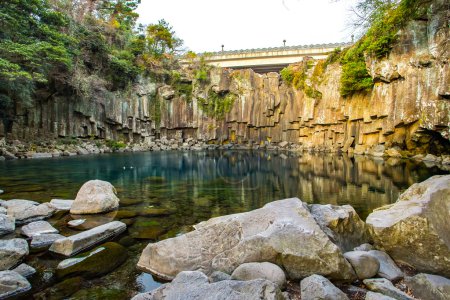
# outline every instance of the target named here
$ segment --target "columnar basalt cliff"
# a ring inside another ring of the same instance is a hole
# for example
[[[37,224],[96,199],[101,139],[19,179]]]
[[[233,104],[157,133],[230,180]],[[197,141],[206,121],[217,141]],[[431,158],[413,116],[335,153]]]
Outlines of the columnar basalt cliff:
[[[339,150],[362,153],[376,145],[383,144],[386,148],[397,146],[411,154],[448,152],[450,132],[450,103],[449,34],[446,4],[442,1],[435,1],[430,8],[429,18],[409,22],[408,26],[399,32],[399,39],[388,57],[380,60],[366,58],[366,65],[375,83],[372,92],[344,98],[339,93],[341,69],[339,63],[329,64],[315,85],[322,97],[310,98],[302,91],[286,85],[277,73],[259,74],[249,70],[212,69],[208,82],[196,80],[190,70],[183,70],[180,82],[171,85],[145,78],[126,91],[112,92],[100,89],[89,97],[73,95],[62,88],[57,93],[38,92],[31,108],[16,108],[16,121],[10,124],[0,124],[0,136],[27,141],[38,139],[53,139],[59,137],[73,137],[111,139],[127,142],[147,142],[162,137],[181,139],[191,138],[217,144],[232,142],[240,143],[291,142],[306,148],[320,150]],[[218,99],[225,102],[209,110],[204,106]],[[186,95],[177,88],[177,84],[190,86]]]

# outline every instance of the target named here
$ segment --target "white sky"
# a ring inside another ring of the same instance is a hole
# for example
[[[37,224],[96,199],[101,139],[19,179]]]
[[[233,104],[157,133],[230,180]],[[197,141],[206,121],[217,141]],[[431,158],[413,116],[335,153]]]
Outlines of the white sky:
[[[342,42],[351,42],[351,33],[348,29],[350,8],[357,0],[342,0],[335,2],[331,0],[175,0],[143,0],[137,11],[140,16],[138,22],[145,24],[155,23],[160,19],[164,19],[172,26],[178,37],[184,40],[184,46],[195,52],[220,51],[223,43],[226,50],[246,49],[282,46],[285,38],[287,46]]]

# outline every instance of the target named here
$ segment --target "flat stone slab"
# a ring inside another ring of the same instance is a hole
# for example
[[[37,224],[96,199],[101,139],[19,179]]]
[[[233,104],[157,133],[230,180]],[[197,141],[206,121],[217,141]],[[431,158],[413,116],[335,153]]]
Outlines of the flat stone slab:
[[[122,222],[118,221],[114,221],[91,229],[72,236],[61,239],[56,240],[49,249],[51,252],[66,256],[67,257],[74,255],[86,249],[102,242],[121,233],[126,230],[126,225]]]
[[[66,237],[57,233],[52,233],[54,234],[45,234],[33,236],[32,241],[31,239],[30,247],[33,249],[40,249],[50,247],[56,240],[61,239]]]
[[[367,279],[363,280],[363,282],[369,290],[378,293],[400,300],[413,300],[415,299],[411,297],[402,291],[397,288],[388,280],[384,278],[377,278],[373,279]]]
[[[9,200],[0,202],[0,205],[8,209],[8,208],[21,205],[39,205],[39,203],[35,201],[28,200],[22,199],[13,199]]]
[[[44,234],[58,233],[59,231],[46,221],[36,221],[34,222],[29,223],[26,225],[22,226],[21,230],[21,234],[27,236],[27,237],[31,237]]]
[[[13,270],[21,275],[26,278],[31,276],[35,274],[36,272],[36,270],[32,267],[24,263],[23,263],[14,269]]]
[[[74,200],[55,199],[51,199],[50,203],[56,210],[65,211],[69,211],[74,201]]]
[[[7,208],[7,214],[14,217],[17,224],[23,224],[35,221],[44,219],[52,216],[55,211],[54,207],[48,203],[40,204],[36,202],[27,200],[22,200],[11,200],[3,202],[2,206]]]
[[[0,299],[4,299],[24,293],[31,289],[31,284],[27,280],[27,279],[18,273],[14,271],[0,271]]]
[[[29,254],[28,244],[25,239],[14,238],[16,239],[4,240],[0,240],[0,270],[6,270],[18,264],[25,256]]]

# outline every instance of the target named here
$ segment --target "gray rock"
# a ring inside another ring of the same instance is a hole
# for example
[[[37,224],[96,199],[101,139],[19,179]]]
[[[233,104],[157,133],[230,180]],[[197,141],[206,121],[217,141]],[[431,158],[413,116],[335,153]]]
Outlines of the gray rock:
[[[3,156],[0,156],[0,161],[4,161],[7,159]]]
[[[360,280],[373,277],[379,272],[380,264],[377,258],[365,251],[350,251],[345,253],[344,252],[344,257],[349,261],[355,271],[356,275]]]
[[[445,300],[450,300],[450,280],[444,277],[428,274],[421,273],[412,277],[408,277],[405,281],[408,287],[411,288],[414,295],[422,299]]]
[[[48,158],[53,158],[52,153],[32,153],[31,157],[29,157],[33,159]]]
[[[401,195],[396,203],[376,210],[368,216],[367,222],[372,228],[374,241],[376,248],[382,249],[396,261],[401,261],[411,265],[419,271],[432,273],[450,277],[450,259],[444,259],[450,257],[450,222],[446,221],[450,219],[450,174],[441,176],[434,176],[423,182],[414,184]],[[413,250],[410,245],[414,245]]]
[[[440,158],[436,156],[431,154],[428,154],[421,160],[431,162],[436,162],[440,161]]]
[[[404,277],[403,273],[398,267],[388,254],[384,252],[376,250],[372,250],[368,252],[368,253],[377,259],[380,265],[379,271],[378,272],[378,276],[381,277],[385,278],[391,281],[396,281]]]
[[[22,226],[21,230],[21,234],[26,236],[28,237],[32,237],[37,235],[54,233],[58,233],[59,231],[46,221],[37,221],[29,223],[26,225]]]
[[[68,225],[72,227],[76,227],[84,223],[85,223],[86,219],[74,219],[76,220],[72,220],[67,223]]]
[[[32,241],[31,239],[30,247],[33,249],[41,249],[50,247],[56,240],[60,239],[65,238],[65,236],[55,233],[53,234],[47,234],[37,235],[33,236]]]
[[[369,292],[366,293],[365,300],[394,300],[396,299],[382,294],[381,293],[377,293],[369,291]]]
[[[212,282],[217,282],[225,280],[231,280],[231,275],[225,273],[220,271],[215,271],[209,276],[209,280],[212,284]]]
[[[71,207],[70,212],[72,214],[93,214],[107,212],[117,209],[119,205],[119,199],[116,195],[116,191],[114,187],[111,183],[105,181],[97,180],[90,180],[84,184],[80,189]]]
[[[180,272],[184,270],[201,270],[207,274],[217,270],[230,273],[240,265],[247,262],[264,261],[275,263],[284,269],[289,277],[293,279],[299,279],[314,274],[322,274],[334,279],[345,280],[351,280],[355,278],[351,265],[346,261],[338,247],[330,241],[328,237],[317,224],[305,205],[298,198],[291,198],[270,203],[259,209],[253,211],[210,219],[194,226],[196,230],[177,237],[150,244],[145,248],[138,263],[139,268],[165,279],[172,279]]]
[[[71,256],[80,252],[88,248],[100,243],[121,233],[126,230],[126,225],[119,221],[114,221],[109,223],[108,223],[74,235],[60,239],[56,240],[52,245],[49,250],[52,252],[66,256]]]
[[[15,221],[14,217],[8,215],[2,214],[0,214],[0,236],[13,232],[14,232],[15,228]]]
[[[39,203],[35,201],[20,199],[11,199],[13,200],[2,201],[0,204],[2,206],[6,208],[7,209],[11,207],[26,205],[39,205]]]
[[[354,208],[349,205],[337,206],[328,204],[328,205],[313,204],[309,206],[312,215],[324,232],[328,235],[332,242],[339,246],[343,252],[350,251],[355,247],[369,241],[369,237],[368,229],[364,221],[360,219]]]
[[[50,203],[56,210],[64,211],[66,211],[70,210],[71,207],[74,201],[74,200],[55,199],[51,199]]]
[[[19,295],[31,289],[31,284],[23,276],[18,273],[14,271],[0,271],[0,299],[4,299]]]
[[[36,270],[32,267],[24,263],[23,263],[14,269],[12,270],[18,273],[22,276],[26,278],[31,276],[35,274],[36,272]]]
[[[12,153],[4,149],[3,149],[2,153],[3,151],[2,155],[6,160],[10,160],[17,159],[17,157]]]
[[[14,238],[16,239],[4,240],[0,240],[0,270],[6,270],[11,268],[18,264],[25,256],[29,254],[28,244],[27,244],[26,240],[22,239]]]
[[[359,246],[354,248],[353,250],[356,251],[367,251],[374,250],[374,248],[371,244],[365,243]]]
[[[6,215],[7,213],[7,209],[4,207],[0,206],[0,214],[2,214]]]
[[[227,280],[211,283],[209,283],[206,275],[198,271],[184,271],[179,273],[171,283],[164,285],[149,293],[139,294],[132,298],[134,300],[157,300],[161,299],[170,300],[217,300],[221,299],[234,300],[258,300],[262,299],[269,300],[283,300],[282,294],[278,287],[273,283],[269,281],[261,279],[248,281],[243,281]]]
[[[284,148],[290,144],[286,141],[283,141],[279,143],[278,146],[282,148]]]
[[[315,300],[319,299],[324,300],[348,300],[346,294],[336,287],[326,278],[322,276],[318,275],[312,275],[300,281],[301,295],[301,300]]]
[[[284,271],[278,266],[272,263],[266,262],[262,262],[260,263],[256,262],[253,263],[245,263],[236,268],[231,275],[231,279],[236,280],[241,280],[246,281],[256,279],[265,279],[270,281],[276,284],[282,289],[286,283],[286,277]]]
[[[376,278],[374,279],[367,279],[363,280],[363,282],[369,290],[400,300],[412,300],[414,299],[395,287],[390,281],[384,278]]]
[[[0,189],[0,194],[3,194],[4,192],[4,191]]]
[[[11,200],[6,202],[3,206],[7,205],[6,206],[8,215],[14,217],[16,224],[23,224],[35,221],[44,219],[52,216],[55,211],[54,207],[47,203],[36,205],[32,201],[24,200]]]

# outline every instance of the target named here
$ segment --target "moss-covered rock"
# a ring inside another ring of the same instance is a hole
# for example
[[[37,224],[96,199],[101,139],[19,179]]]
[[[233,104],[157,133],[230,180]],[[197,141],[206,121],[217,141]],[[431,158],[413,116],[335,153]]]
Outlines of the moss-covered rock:
[[[92,278],[101,276],[110,272],[122,264],[128,257],[127,250],[119,244],[112,242],[108,242],[90,251],[77,255],[76,257],[67,259],[60,262],[56,270],[56,274],[58,278],[63,278],[77,276],[81,276],[84,278]]]
[[[39,300],[54,300],[65,299],[81,289],[83,282],[83,277],[74,277],[65,280],[34,295],[33,294],[34,299]]]
[[[111,289],[99,287],[91,287],[93,288],[85,289],[81,290],[74,294],[69,298],[72,300],[82,300],[86,299],[97,300],[118,300],[127,299],[130,297],[126,291],[118,289]]]

